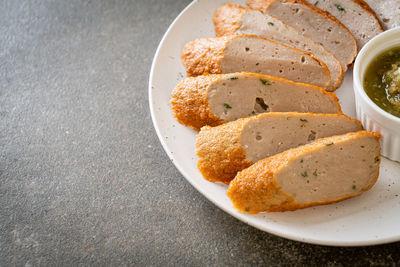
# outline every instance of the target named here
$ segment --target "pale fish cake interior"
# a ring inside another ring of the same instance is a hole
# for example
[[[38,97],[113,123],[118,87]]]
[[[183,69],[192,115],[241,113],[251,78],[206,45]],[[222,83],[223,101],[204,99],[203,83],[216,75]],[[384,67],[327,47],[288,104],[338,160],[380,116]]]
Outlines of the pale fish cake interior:
[[[332,94],[323,93],[319,88],[304,84],[295,84],[287,81],[266,76],[253,75],[244,73],[234,73],[224,79],[220,79],[209,86],[207,97],[211,113],[222,119],[226,122],[253,115],[266,112],[286,112],[291,111],[302,112],[325,113],[340,113],[340,107]]]
[[[285,46],[275,42],[254,36],[248,35],[240,35],[229,40],[224,51],[224,56],[220,62],[222,73],[230,73],[242,71],[265,74],[285,78],[297,82],[301,82],[315,85],[325,87],[330,83],[330,78],[329,71],[324,63],[313,57],[309,54],[303,51]]]

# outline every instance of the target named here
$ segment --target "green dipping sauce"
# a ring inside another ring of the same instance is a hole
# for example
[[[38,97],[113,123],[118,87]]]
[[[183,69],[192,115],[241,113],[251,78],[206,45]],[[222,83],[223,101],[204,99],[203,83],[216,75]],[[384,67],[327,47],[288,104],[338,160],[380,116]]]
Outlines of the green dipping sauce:
[[[365,91],[372,101],[382,109],[390,113],[395,116],[400,117],[400,47],[395,47],[383,52],[379,55],[370,63],[364,76],[364,81],[363,83]]]

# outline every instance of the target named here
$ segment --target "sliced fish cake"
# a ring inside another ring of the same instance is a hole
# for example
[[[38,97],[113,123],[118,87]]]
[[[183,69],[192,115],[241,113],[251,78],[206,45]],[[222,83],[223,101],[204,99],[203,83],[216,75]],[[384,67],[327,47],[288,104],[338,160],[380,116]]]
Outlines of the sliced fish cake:
[[[363,130],[361,123],[342,114],[328,114],[298,113],[294,112],[284,113],[276,112],[278,113],[267,113],[227,123],[217,127],[203,127],[198,135],[196,139],[196,151],[198,158],[198,168],[206,180],[217,182],[229,183],[235,176],[240,171],[254,163],[260,160],[294,147],[300,146],[313,141],[319,138]]]
[[[282,211],[294,210],[317,205],[329,204],[357,196],[370,189],[376,182],[379,174],[380,154],[379,135],[371,132],[362,131],[351,133],[320,139],[312,143],[298,147],[259,161],[248,168],[238,173],[234,180],[230,183],[227,193],[233,203],[234,207],[240,211],[250,213]]]
[[[262,12],[249,9],[236,4],[227,4],[218,8],[214,15],[213,20],[215,27],[216,35],[220,36],[236,34],[253,34],[302,50],[309,52],[325,63],[329,70],[331,78],[330,83],[325,90],[333,91],[342,85],[344,74],[340,63],[335,56],[321,45],[316,43],[311,39],[305,36],[296,29],[284,23],[280,20]]]
[[[318,8],[326,11],[330,13],[334,16],[345,26],[351,31],[355,38],[357,43],[357,46],[359,50],[371,39],[383,31],[383,30],[375,13],[369,6],[368,4],[361,0],[337,0],[333,1],[329,0],[308,0],[306,1]]]
[[[330,76],[328,68],[324,63],[307,52],[290,47],[284,45],[258,36],[241,34],[243,35],[239,35],[211,38],[204,38],[193,41],[185,45],[182,55],[182,61],[186,68],[188,76],[196,76],[204,74],[212,74],[229,73],[245,71],[270,75],[288,79],[297,82],[302,82],[324,87],[328,86],[330,82]]]
[[[178,83],[178,84],[172,92],[171,101],[170,101],[174,115],[180,123],[191,127],[197,130],[206,125],[216,126],[226,122],[266,112],[287,112],[291,111],[302,112],[327,113],[340,113],[341,109],[335,94],[324,91],[322,88],[306,84],[293,82],[285,79],[265,75],[243,72],[241,73],[206,75],[202,76],[187,78]]]
[[[247,0],[247,4],[252,8],[260,10],[267,14],[278,18],[290,26],[295,28],[316,42],[323,45],[327,49],[341,62],[344,73],[353,62],[357,54],[357,47],[355,38],[349,30],[332,15],[330,13],[317,8],[304,0]]]
[[[366,3],[374,10],[380,21],[382,25],[384,30],[393,29],[391,28],[399,27],[400,25],[400,0],[365,0]]]

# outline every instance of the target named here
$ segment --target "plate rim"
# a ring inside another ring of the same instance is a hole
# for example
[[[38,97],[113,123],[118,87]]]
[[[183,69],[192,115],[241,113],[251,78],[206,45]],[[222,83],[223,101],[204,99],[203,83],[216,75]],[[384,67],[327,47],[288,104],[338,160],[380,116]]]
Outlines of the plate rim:
[[[302,237],[298,235],[290,234],[280,231],[268,228],[248,220],[247,218],[248,214],[235,213],[211,197],[209,193],[202,189],[202,187],[197,185],[195,180],[190,178],[190,176],[178,162],[170,151],[161,133],[157,120],[153,103],[153,88],[154,70],[157,64],[160,51],[164,44],[170,32],[175,25],[186,11],[188,11],[199,0],[193,0],[182,10],[169,26],[165,32],[157,48],[153,58],[150,71],[148,89],[149,105],[152,122],[158,138],[162,146],[168,157],[184,178],[201,194],[208,200],[216,206],[225,212],[244,223],[257,229],[286,239],[314,245],[321,245],[335,247],[350,247],[371,246],[385,244],[400,241],[400,235],[372,240],[356,241],[341,241],[323,240],[310,237]]]

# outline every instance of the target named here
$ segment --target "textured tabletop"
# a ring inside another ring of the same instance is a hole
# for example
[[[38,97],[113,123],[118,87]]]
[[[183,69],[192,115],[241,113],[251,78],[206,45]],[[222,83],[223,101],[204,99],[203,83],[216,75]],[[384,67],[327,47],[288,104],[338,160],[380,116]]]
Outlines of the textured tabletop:
[[[158,44],[170,23],[190,1],[184,0],[135,1],[103,0],[94,1],[62,0],[1,0],[0,5],[0,236],[0,266],[111,265],[157,266],[260,265],[383,265],[400,264],[400,243],[372,247],[352,248],[339,248],[310,245],[283,239],[250,227],[220,210],[198,193],[182,176],[167,157],[158,140],[151,121],[148,103],[148,79],[152,59]]]

